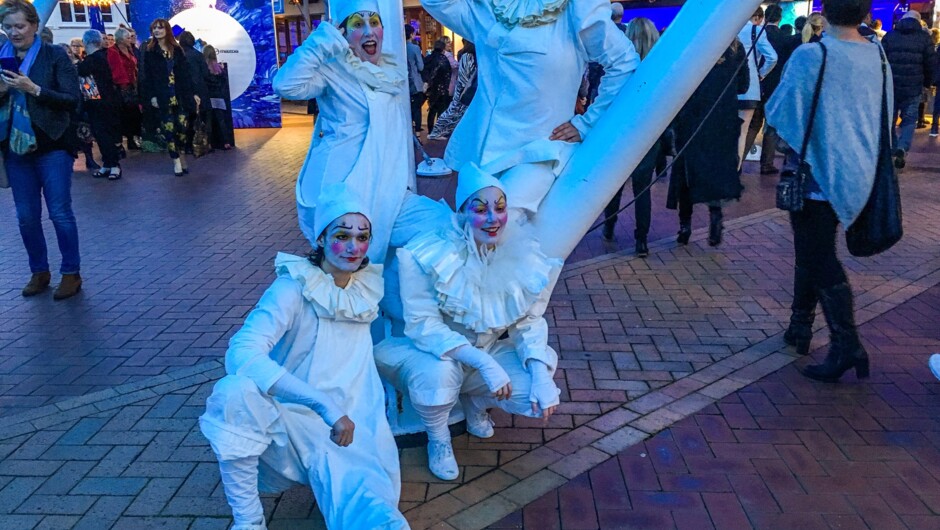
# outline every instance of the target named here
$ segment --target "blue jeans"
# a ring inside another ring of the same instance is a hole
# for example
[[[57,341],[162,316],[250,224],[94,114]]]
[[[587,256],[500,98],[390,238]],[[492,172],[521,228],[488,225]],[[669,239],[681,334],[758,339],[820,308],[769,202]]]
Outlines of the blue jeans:
[[[67,151],[58,150],[40,154],[18,155],[9,151],[4,158],[5,166],[13,196],[20,231],[29,259],[30,271],[34,273],[50,271],[47,253],[47,248],[42,226],[42,197],[44,197],[56,234],[62,261],[60,272],[64,274],[79,273],[80,262],[77,224],[72,210],[70,193],[73,158]]]
[[[899,113],[901,119],[900,126],[896,126],[894,129],[895,148],[903,150],[906,152],[910,150],[918,119],[921,98],[918,94],[918,96],[901,101],[896,101],[894,114],[895,122]]]

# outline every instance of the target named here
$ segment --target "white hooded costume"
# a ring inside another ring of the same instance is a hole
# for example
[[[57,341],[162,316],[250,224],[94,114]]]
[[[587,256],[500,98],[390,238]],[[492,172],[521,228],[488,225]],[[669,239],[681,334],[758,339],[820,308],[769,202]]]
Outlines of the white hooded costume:
[[[414,188],[414,176],[410,159],[412,136],[408,106],[409,94],[406,72],[393,62],[393,55],[383,54],[379,65],[360,60],[354,53],[339,30],[330,23],[323,23],[291,54],[272,81],[275,92],[286,99],[305,100],[316,98],[320,111],[314,130],[310,149],[297,181],[296,192],[301,227],[309,240],[314,241],[319,235],[306,232],[312,226],[317,198],[325,186],[342,181],[357,191],[372,214],[373,238],[369,252],[370,261],[384,264],[391,231],[407,188]],[[361,11],[379,12],[376,0],[347,0],[334,3],[336,23],[342,23],[350,14]]]
[[[378,315],[378,302],[383,295],[382,265],[369,265],[353,274],[345,288],[338,287],[331,276],[305,258],[279,253],[275,262],[277,278],[231,340],[225,359],[226,376],[217,382],[208,400],[206,413],[200,417],[200,427],[219,460],[224,489],[235,518],[234,530],[265,529],[258,492],[280,492],[296,484],[310,485],[328,528],[335,530],[382,529],[405,529],[409,526],[399,511],[400,473],[397,448],[384,413],[384,390],[373,360],[370,324]],[[334,219],[348,213],[367,213],[341,185],[333,185],[321,196],[314,229],[319,234]],[[331,441],[331,427],[345,415],[356,425],[352,444],[343,448]]]
[[[570,120],[583,139],[620,91],[629,76],[639,65],[639,57],[630,41],[612,21],[610,0],[422,0],[422,5],[438,21],[475,43],[478,66],[478,88],[472,102],[450,139],[444,159],[449,167],[459,168],[468,163],[478,163],[483,170],[500,177],[513,201],[513,207],[534,212],[577,144],[549,140],[553,129]],[[588,61],[600,63],[606,69],[597,98],[585,114],[575,117],[574,110],[584,70]]]
[[[512,414],[534,416],[531,403],[536,402],[543,409],[557,405],[559,392],[550,378],[557,367],[557,354],[548,344],[548,327],[543,315],[562,264],[561,260],[548,258],[541,251],[530,224],[508,223],[502,236],[502,244],[490,251],[480,251],[467,227],[460,226],[455,213],[450,224],[416,237],[397,252],[404,321],[404,337],[388,338],[375,347],[375,358],[380,374],[400,391],[408,394],[429,434],[429,453],[435,442],[450,444],[446,418],[462,394],[471,433],[491,431],[489,426],[474,431],[471,424],[485,414],[485,408],[496,406]],[[461,204],[476,191],[488,187],[503,188],[498,180],[469,164],[460,171],[456,204]],[[491,375],[471,367],[452,353],[467,346],[497,362],[510,380],[496,382]],[[510,399],[498,401],[491,397],[492,392],[511,381],[513,393]],[[539,361],[546,376],[542,381],[535,381],[530,373],[532,361]],[[533,393],[538,384],[550,385],[547,390],[543,385],[538,397]],[[503,333],[508,333],[508,339],[499,340]]]

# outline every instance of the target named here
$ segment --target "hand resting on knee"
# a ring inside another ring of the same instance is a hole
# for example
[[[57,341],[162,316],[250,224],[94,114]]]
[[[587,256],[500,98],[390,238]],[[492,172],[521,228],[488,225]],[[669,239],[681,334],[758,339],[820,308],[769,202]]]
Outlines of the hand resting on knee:
[[[510,399],[512,393],[512,389],[509,376],[506,372],[495,360],[492,356],[470,345],[464,345],[448,352],[444,355],[479,371],[489,389],[498,400]]]
[[[333,442],[342,447],[350,445],[353,441],[355,425],[342,411],[331,397],[327,394],[314,388],[290,373],[286,373],[268,390],[270,394],[286,402],[299,404],[309,407],[320,416],[332,428],[330,437]]]

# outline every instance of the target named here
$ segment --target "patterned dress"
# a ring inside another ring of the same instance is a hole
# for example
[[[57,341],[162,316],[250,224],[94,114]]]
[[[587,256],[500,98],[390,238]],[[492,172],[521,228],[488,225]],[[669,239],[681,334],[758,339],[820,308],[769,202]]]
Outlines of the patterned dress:
[[[175,92],[176,78],[173,70],[174,56],[169,55],[164,49],[163,55],[167,62],[168,68],[168,84],[171,94],[168,108],[163,110],[160,127],[171,159],[179,158],[179,148],[186,145],[187,139],[188,118],[185,110],[181,108]]]

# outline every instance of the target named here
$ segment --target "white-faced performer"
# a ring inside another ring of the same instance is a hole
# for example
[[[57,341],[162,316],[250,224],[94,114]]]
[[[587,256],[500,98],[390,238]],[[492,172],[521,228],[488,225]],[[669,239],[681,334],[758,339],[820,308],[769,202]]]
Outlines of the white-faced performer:
[[[341,183],[325,188],[309,231],[318,234],[309,258],[279,253],[275,262],[277,278],[248,316],[242,328],[232,338],[225,359],[226,376],[216,383],[199,426],[219,460],[223,487],[234,516],[234,530],[266,529],[259,492],[280,492],[296,484],[309,484],[329,529],[403,529],[409,526],[399,511],[400,473],[397,449],[384,412],[384,390],[373,361],[370,323],[376,318],[383,291],[382,266],[367,263],[372,228],[367,210]]]
[[[515,207],[534,213],[570,154],[571,142],[580,142],[616,96],[632,71],[639,65],[639,57],[630,41],[611,20],[610,0],[422,0],[423,7],[438,21],[475,43],[478,63],[478,89],[467,111],[451,137],[445,156],[446,164],[455,169],[472,162],[500,178]],[[596,99],[585,115],[574,116],[574,107],[587,61],[600,63],[606,70]]]
[[[508,221],[507,209],[513,199],[498,180],[471,164],[460,170],[455,204],[460,206],[450,225],[422,234],[397,251],[406,337],[390,338],[376,346],[375,357],[380,373],[403,393],[408,393],[428,433],[429,469],[444,480],[456,479],[459,474],[446,421],[461,395],[470,434],[486,439],[495,433],[486,409],[496,406],[512,414],[548,418],[559,403],[559,391],[552,378],[557,366],[557,353],[547,345],[548,329],[543,315],[562,261],[545,257],[532,232],[532,225]],[[508,339],[498,340],[507,331]]]
[[[383,54],[383,23],[376,0],[344,0],[333,2],[336,26],[327,19],[290,56],[274,77],[273,86],[277,94],[287,99],[304,100],[316,98],[320,109],[309,152],[299,176],[296,191],[301,227],[311,226],[317,199],[325,185],[343,181],[359,193],[372,214],[374,230],[369,256],[375,263],[384,263],[390,234],[406,190],[414,185],[414,174],[409,158],[412,138],[410,117],[407,113],[409,94],[406,73],[398,68],[390,54]],[[305,233],[310,240],[319,235]]]

